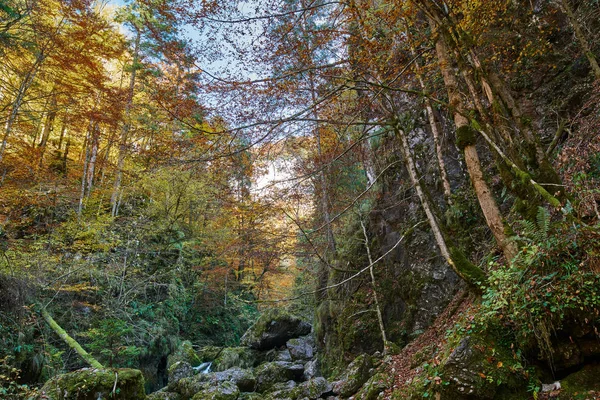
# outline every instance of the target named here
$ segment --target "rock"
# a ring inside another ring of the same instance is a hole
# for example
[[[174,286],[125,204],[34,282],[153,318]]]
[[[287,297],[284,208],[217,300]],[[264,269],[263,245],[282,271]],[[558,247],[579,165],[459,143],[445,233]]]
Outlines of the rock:
[[[321,396],[332,391],[332,386],[327,382],[325,378],[321,377],[318,377],[305,382],[298,386],[298,390],[303,397],[310,399],[316,399],[321,398]]]
[[[288,340],[309,334],[312,329],[311,325],[297,317],[290,314],[280,309],[271,309],[263,314],[256,322],[241,338],[241,344],[257,350],[266,350],[285,345]]]
[[[564,380],[560,381],[561,387],[560,399],[564,399],[587,398],[591,399],[600,398],[600,365],[596,364],[588,365],[579,371],[567,376]]]
[[[194,370],[190,363],[183,361],[176,361],[168,370],[168,383],[175,383],[184,378],[190,377],[194,374]]]
[[[171,392],[166,391],[163,389],[159,390],[159,391],[152,393],[146,397],[146,400],[181,400],[180,394]]]
[[[300,380],[304,371],[303,365],[280,361],[264,363],[255,370],[257,385],[257,392],[264,392],[270,389],[273,385],[291,380]]]
[[[233,383],[238,387],[240,391],[245,392],[254,392],[256,385],[256,379],[253,374],[250,370],[237,368],[233,368],[228,370],[214,373],[212,380],[219,382],[229,381]]]
[[[339,380],[333,383],[333,392],[340,395],[343,397],[349,397],[358,391],[361,387],[370,377],[370,372],[372,368],[372,358],[365,354],[360,355],[352,362]]]
[[[293,360],[311,360],[314,356],[314,342],[311,336],[304,337],[291,339],[285,344]]]
[[[263,396],[257,393],[240,393],[240,395],[238,398],[238,400],[263,400]]]
[[[208,384],[199,392],[195,394],[192,398],[192,400],[237,400],[240,393],[238,387],[234,383],[230,382],[221,382],[216,385],[212,383]]]
[[[141,371],[133,369],[95,369],[87,368],[76,371],[56,376],[48,381],[41,390],[41,393],[45,395],[47,399],[54,400],[95,400],[105,398],[109,398],[129,400],[143,400],[146,398],[144,386],[144,379]],[[116,396],[112,397],[114,392]]]
[[[193,367],[200,365],[202,361],[197,354],[192,345],[190,341],[183,341],[180,345],[175,352],[168,356],[167,363],[167,370],[170,370],[171,366],[177,362],[184,361],[188,363]]]
[[[467,397],[481,399],[495,399],[500,392],[513,393],[526,391],[526,382],[521,374],[515,373],[511,367],[515,363],[511,350],[495,344],[495,339],[492,335],[485,333],[474,333],[470,336],[463,337],[446,359],[442,360],[439,368],[440,374],[447,383],[439,385],[442,398]]]
[[[214,371],[224,371],[236,367],[244,369],[256,367],[263,361],[265,356],[258,351],[245,347],[233,347],[231,348],[225,348],[218,354],[218,358],[214,359],[212,367]]]
[[[394,377],[388,373],[380,372],[371,377],[363,386],[360,390],[355,397],[356,400],[376,400],[380,393],[393,386],[394,381]]]
[[[224,349],[225,348],[213,346],[206,346],[204,347],[203,347],[199,350],[197,352],[198,357],[200,358],[201,362],[207,362],[214,361],[220,354]]]
[[[304,365],[304,369],[303,378],[305,380],[310,380],[310,379],[319,375],[318,360],[316,359],[314,360],[309,361]]]
[[[289,350],[286,348],[283,350],[278,351],[280,350],[273,349],[267,352],[266,356],[265,357],[266,361],[292,361],[292,357]]]
[[[189,399],[197,393],[205,389],[210,382],[213,374],[198,374],[191,377],[184,378],[175,383],[169,384],[168,389],[171,392],[176,392],[180,394],[185,399]]]

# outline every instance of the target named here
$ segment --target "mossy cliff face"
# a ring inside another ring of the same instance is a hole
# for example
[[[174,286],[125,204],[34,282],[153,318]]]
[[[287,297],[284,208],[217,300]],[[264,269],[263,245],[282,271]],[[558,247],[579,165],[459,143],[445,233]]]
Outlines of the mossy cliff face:
[[[77,371],[57,376],[48,381],[44,386],[41,391],[43,397],[52,400],[101,400],[105,399],[144,400],[146,397],[144,386],[144,379],[141,371],[133,369],[83,369]]]

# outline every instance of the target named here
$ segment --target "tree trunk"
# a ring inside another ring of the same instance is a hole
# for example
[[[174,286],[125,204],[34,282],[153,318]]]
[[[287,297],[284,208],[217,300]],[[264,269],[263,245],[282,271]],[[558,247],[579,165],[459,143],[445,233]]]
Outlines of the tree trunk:
[[[600,67],[592,50],[574,13],[567,0],[561,0],[561,4],[564,10],[575,33],[575,35],[590,64],[595,76],[596,80],[600,80]]]
[[[504,222],[496,202],[484,178],[483,173],[475,144],[476,140],[476,133],[470,125],[459,89],[458,82],[451,64],[443,36],[436,41],[436,51],[440,68],[448,94],[450,106],[454,116],[457,144],[463,151],[468,172],[480,205],[488,225],[505,256],[508,260],[512,260],[517,254],[517,247],[507,236]]]
[[[42,136],[39,146],[40,151],[39,156],[39,166],[41,167],[43,163],[44,155],[50,135],[53,129],[54,122],[57,112],[57,105],[56,96],[52,93],[49,107],[50,107],[47,115],[45,124],[43,129]]]
[[[375,275],[373,270],[374,264],[371,253],[369,244],[369,240],[365,225],[362,219],[360,221],[364,237],[368,260],[370,266],[369,270],[371,278],[371,282],[378,321],[381,335],[382,335],[383,345],[383,355],[386,355],[387,351],[387,340],[385,328],[377,291]]]
[[[0,165],[2,163],[8,139],[12,131],[13,126],[16,121],[26,93],[34,79],[40,65],[46,57],[41,52],[36,59],[35,63],[33,65],[21,82],[9,116],[5,125],[2,143],[0,146]]]
[[[97,360],[84,349],[82,348],[80,344],[67,333],[50,315],[45,308],[42,307],[41,314],[44,319],[51,328],[69,347],[77,352],[81,358],[93,368],[101,369],[105,368]]]
[[[420,181],[413,158],[410,152],[408,141],[405,132],[396,126],[394,127],[396,134],[400,139],[406,167],[410,177],[411,182],[419,199],[426,216],[439,249],[442,256],[451,267],[456,274],[468,284],[473,287],[477,287],[478,283],[482,283],[487,279],[483,271],[465,259],[458,249],[450,249],[447,244],[439,224],[427,197],[421,186]]]
[[[131,127],[131,110],[133,105],[133,101],[136,79],[137,65],[139,61],[139,50],[141,38],[141,32],[139,29],[136,34],[135,44],[133,58],[132,69],[126,106],[125,110],[124,123],[122,129],[120,141],[117,167],[115,180],[111,197],[112,215],[114,218],[118,213],[118,209],[121,186],[124,163],[127,152],[127,145],[130,127]]]
[[[98,122],[96,122],[93,127],[91,141],[91,152],[87,172],[87,186],[86,190],[87,192],[86,197],[90,196],[93,186],[95,169],[98,151],[100,131]]]

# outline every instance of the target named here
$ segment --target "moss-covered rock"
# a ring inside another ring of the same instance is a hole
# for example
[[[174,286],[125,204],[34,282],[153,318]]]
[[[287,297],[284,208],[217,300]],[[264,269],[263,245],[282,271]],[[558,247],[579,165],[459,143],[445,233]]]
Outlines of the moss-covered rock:
[[[206,384],[204,388],[193,396],[191,400],[237,400],[240,393],[238,387],[234,383],[230,382],[221,382],[215,385],[211,383]]]
[[[180,345],[175,352],[168,356],[167,363],[167,369],[170,369],[171,366],[177,362],[184,361],[188,363],[193,367],[200,365],[202,361],[194,349],[190,341],[183,341]]]
[[[257,392],[265,392],[272,388],[276,384],[286,382],[290,380],[300,380],[304,371],[304,366],[300,364],[296,364],[289,362],[276,361],[274,362],[265,363],[258,367],[255,371],[257,383]]]
[[[146,397],[146,400],[181,400],[181,396],[177,393],[171,392],[169,392],[165,390],[159,390],[159,391],[152,393]]]
[[[185,361],[178,361],[169,367],[168,372],[168,383],[175,383],[184,378],[191,377],[194,373],[193,366],[192,368],[191,364]]]
[[[349,397],[358,391],[361,387],[370,377],[373,365],[371,357],[365,354],[360,355],[351,363],[338,381],[334,382],[333,387],[333,392],[340,395],[343,397]]]
[[[266,311],[246,333],[241,337],[241,344],[257,350],[266,350],[285,345],[288,340],[309,334],[312,329],[311,325],[306,322],[282,309],[276,308]]]
[[[570,375],[561,382],[562,389],[558,397],[559,400],[567,400],[600,398],[600,365],[596,364],[597,365],[589,365],[577,372]]]
[[[393,386],[394,378],[390,373],[383,372],[379,372],[370,378],[363,386],[360,390],[355,397],[356,400],[376,400],[380,393]]]
[[[49,380],[42,388],[41,393],[51,400],[99,400],[107,399],[142,400],[146,398],[144,386],[144,379],[141,371],[133,369],[92,369],[88,368],[57,376]]]
[[[196,352],[201,362],[210,362],[215,360],[220,354],[224,349],[225,348],[214,346],[206,346],[201,348]]]
[[[214,360],[212,367],[214,371],[224,371],[228,369],[236,367],[244,369],[256,367],[262,362],[265,356],[263,353],[246,347],[232,347],[222,349]]]
[[[228,381],[234,383],[238,387],[240,391],[245,392],[254,392],[256,385],[256,379],[254,375],[251,370],[237,368],[233,368],[228,370],[214,373],[212,380],[219,382],[223,382]]]

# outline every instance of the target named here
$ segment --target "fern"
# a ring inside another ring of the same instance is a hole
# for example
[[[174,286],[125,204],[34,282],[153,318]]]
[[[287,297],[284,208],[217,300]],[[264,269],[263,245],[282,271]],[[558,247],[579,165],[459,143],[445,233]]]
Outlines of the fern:
[[[550,213],[546,209],[542,207],[538,207],[538,211],[536,216],[537,226],[539,230],[539,233],[544,240],[548,238],[548,236],[550,225]]]
[[[518,222],[521,228],[521,234],[516,238],[522,240],[524,239],[529,242],[538,243],[544,242],[548,240],[549,236],[551,217],[549,212],[544,207],[538,207],[538,209],[535,222],[528,220],[523,220]]]

